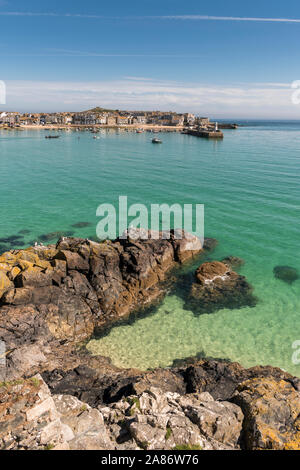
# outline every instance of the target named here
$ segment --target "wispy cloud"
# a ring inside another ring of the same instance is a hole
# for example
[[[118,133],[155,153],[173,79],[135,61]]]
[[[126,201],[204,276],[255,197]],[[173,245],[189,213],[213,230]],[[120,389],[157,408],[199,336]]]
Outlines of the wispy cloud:
[[[197,59],[205,57],[205,54],[180,54],[158,53],[152,53],[148,54],[142,53],[128,53],[124,52],[120,53],[107,53],[99,52],[83,51],[64,49],[46,49],[41,52],[35,52],[29,53],[25,52],[11,53],[6,48],[4,53],[0,53],[0,57],[46,57],[65,57],[96,58],[131,58],[129,57],[136,58],[148,57],[151,58],[192,58],[197,58]]]
[[[217,117],[258,117],[299,118],[299,107],[292,104],[291,99],[291,90],[289,84],[237,84],[230,86],[210,85],[198,83],[191,83],[173,82],[135,77],[128,77],[118,80],[90,82],[55,82],[15,81],[7,82],[7,109],[16,109],[22,111],[61,111],[66,110],[75,111],[87,109],[99,105],[110,108],[127,109],[161,109],[185,112],[189,111]]]
[[[300,19],[278,18],[271,18],[253,17],[249,17],[215,16],[193,15],[173,15],[165,16],[157,17],[162,19],[179,20],[207,21],[235,21],[258,22],[265,22],[286,23],[300,23]]]
[[[45,12],[1,11],[0,16],[25,17],[51,17],[72,18],[91,19],[114,20],[174,20],[197,21],[218,21],[241,22],[258,22],[281,23],[300,23],[300,18],[275,18],[253,17],[218,16],[200,15],[175,15],[153,16],[107,16],[94,14],[68,13]],[[0,7],[1,5],[1,0],[0,1]]]
[[[180,54],[158,53],[152,53],[148,54],[142,53],[105,53],[99,52],[83,51],[64,49],[50,49],[50,51],[55,52],[59,55],[63,55],[73,57],[71,56],[78,57],[153,57],[160,58],[158,57],[165,58],[185,58],[187,57],[192,58],[199,58],[204,57],[204,54]]]

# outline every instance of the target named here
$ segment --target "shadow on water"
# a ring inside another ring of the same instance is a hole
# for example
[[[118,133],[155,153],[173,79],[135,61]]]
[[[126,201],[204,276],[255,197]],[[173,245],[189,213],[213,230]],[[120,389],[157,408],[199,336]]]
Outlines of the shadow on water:
[[[176,368],[185,367],[190,365],[190,366],[200,361],[200,360],[204,360],[208,361],[212,360],[224,363],[229,363],[233,362],[230,359],[226,358],[218,358],[209,356],[203,351],[199,351],[196,355],[184,358],[176,359],[171,364],[170,368]]]

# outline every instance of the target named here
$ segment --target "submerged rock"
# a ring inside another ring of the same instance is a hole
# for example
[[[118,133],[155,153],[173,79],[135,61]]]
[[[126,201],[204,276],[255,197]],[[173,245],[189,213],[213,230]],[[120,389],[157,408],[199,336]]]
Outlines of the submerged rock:
[[[83,228],[88,227],[92,225],[90,222],[80,222],[73,224],[72,227],[75,228]]]
[[[276,266],[273,271],[274,273],[275,278],[279,279],[289,284],[291,284],[295,281],[299,279],[299,273],[297,269],[292,267],[286,266]]]
[[[223,308],[232,309],[241,308],[247,306],[254,307],[258,301],[253,295],[253,289],[244,277],[236,273],[227,265],[217,261],[203,263],[197,270],[195,274],[195,278],[196,282],[192,284],[189,296],[185,304],[185,308],[192,310],[195,314],[212,313]]]
[[[0,243],[5,243],[3,244],[10,243],[17,243],[21,241],[23,241],[23,236],[19,235],[12,235],[12,236],[1,238],[0,239]]]
[[[235,269],[239,268],[245,264],[245,261],[239,257],[229,256],[222,260],[222,263],[227,265],[230,269]]]
[[[55,231],[57,232],[52,232],[45,234],[43,234],[38,237],[38,241],[47,242],[57,240],[60,238],[65,237],[71,237],[75,234],[74,233],[73,231],[64,231],[66,232],[60,231]]]

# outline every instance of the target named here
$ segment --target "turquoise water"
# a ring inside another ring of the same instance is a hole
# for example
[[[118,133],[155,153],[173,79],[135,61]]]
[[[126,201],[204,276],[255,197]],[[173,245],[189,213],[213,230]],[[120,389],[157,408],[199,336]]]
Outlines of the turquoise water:
[[[0,241],[0,247],[25,246],[51,232],[59,231],[85,237],[95,236],[97,206],[104,202],[117,203],[119,195],[127,195],[130,203],[205,203],[205,235],[219,239],[219,246],[212,256],[217,260],[231,254],[242,258],[247,262],[241,271],[253,286],[259,301],[256,307],[237,310],[222,310],[214,314],[197,316],[184,308],[184,303],[179,293],[172,292],[151,315],[138,319],[133,323],[113,328],[107,336],[90,342],[89,347],[93,352],[110,356],[116,365],[145,368],[170,365],[174,360],[198,354],[240,361],[243,365],[268,364],[279,366],[300,376],[300,366],[292,363],[292,343],[300,338],[300,279],[290,285],[274,278],[273,269],[276,265],[287,265],[300,269],[299,239],[300,179],[300,123],[253,123],[234,131],[225,131],[224,142],[214,142],[178,134],[161,134],[164,144],[157,147],[151,144],[151,134],[103,132],[100,140],[93,140],[90,133],[62,133],[59,140],[45,141],[45,131],[0,132],[0,166],[1,170],[0,203],[1,214],[0,239],[13,236],[24,230],[30,231],[15,241]],[[71,227],[79,222],[90,222],[90,226],[79,228]]]

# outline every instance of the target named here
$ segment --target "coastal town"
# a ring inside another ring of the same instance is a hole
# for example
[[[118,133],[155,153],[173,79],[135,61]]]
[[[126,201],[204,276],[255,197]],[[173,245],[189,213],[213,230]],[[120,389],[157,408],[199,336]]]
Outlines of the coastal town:
[[[164,130],[175,131],[207,132],[212,133],[217,137],[222,135],[220,129],[228,128],[233,129],[238,126],[235,124],[220,124],[213,122],[207,117],[199,117],[191,113],[185,113],[181,114],[174,112],[152,111],[131,111],[109,110],[98,107],[88,111],[78,112],[44,113],[25,113],[0,111],[0,128],[10,130],[10,129],[37,128],[55,129],[78,128],[102,127],[111,128],[132,128],[138,130],[156,130],[159,128]]]

